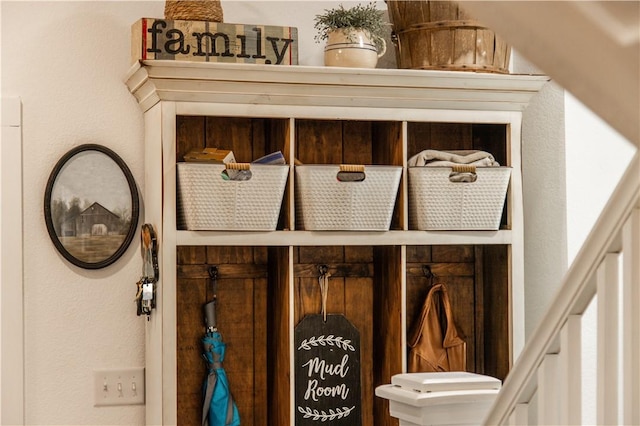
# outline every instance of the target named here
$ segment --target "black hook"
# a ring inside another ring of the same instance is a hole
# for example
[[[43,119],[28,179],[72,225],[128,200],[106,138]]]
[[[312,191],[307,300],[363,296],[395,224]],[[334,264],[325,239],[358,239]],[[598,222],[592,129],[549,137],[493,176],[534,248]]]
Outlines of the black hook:
[[[436,276],[435,275],[432,271],[430,265],[423,265],[422,268],[423,273],[426,278],[432,279]]]
[[[210,277],[210,281],[212,289],[213,296],[213,301],[215,302],[217,298],[218,276],[218,267],[216,266],[209,266],[208,271]]]
[[[432,271],[430,265],[423,265],[422,268],[424,276],[429,280],[429,284],[428,288],[429,288],[433,287],[436,276]]]
[[[208,272],[211,279],[213,280],[217,279],[218,275],[218,267],[216,266],[211,266],[208,268]]]
[[[319,273],[322,277],[323,276],[327,274],[329,269],[327,265],[320,265],[318,267]]]

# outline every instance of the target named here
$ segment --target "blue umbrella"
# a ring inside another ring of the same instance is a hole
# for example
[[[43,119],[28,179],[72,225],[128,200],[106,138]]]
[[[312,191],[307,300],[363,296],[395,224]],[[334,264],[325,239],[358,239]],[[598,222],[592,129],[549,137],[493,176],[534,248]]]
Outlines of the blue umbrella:
[[[204,350],[203,357],[207,364],[208,372],[203,385],[203,403],[202,426],[240,426],[240,421],[238,410],[229,389],[228,379],[222,364],[224,360],[226,345],[223,341],[221,335],[217,329],[215,312],[216,302],[215,290],[217,275],[217,267],[210,267],[209,272],[214,288],[214,299],[207,303],[204,307],[207,330],[202,340]]]

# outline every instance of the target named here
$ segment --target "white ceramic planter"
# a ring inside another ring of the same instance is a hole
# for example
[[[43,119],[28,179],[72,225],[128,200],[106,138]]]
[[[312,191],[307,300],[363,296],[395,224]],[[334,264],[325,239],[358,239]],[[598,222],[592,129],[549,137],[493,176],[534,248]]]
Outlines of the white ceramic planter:
[[[381,52],[378,52],[374,43],[367,32],[360,30],[336,30],[329,33],[326,45],[324,51],[324,63],[326,66],[347,67],[375,68],[378,60],[386,51],[386,46],[383,39],[383,48]]]

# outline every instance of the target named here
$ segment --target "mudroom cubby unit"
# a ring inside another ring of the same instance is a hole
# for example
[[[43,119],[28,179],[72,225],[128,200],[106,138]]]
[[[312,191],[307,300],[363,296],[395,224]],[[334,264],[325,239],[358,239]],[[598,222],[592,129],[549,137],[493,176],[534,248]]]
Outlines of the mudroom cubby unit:
[[[160,272],[156,306],[146,324],[146,423],[192,425],[201,422],[201,388],[205,373],[200,340],[205,330],[201,306],[212,297],[211,267],[217,270],[218,327],[227,345],[224,366],[244,425],[293,426],[303,408],[297,404],[299,369],[296,364],[297,328],[305,318],[324,312],[347,319],[359,335],[358,413],[361,425],[396,425],[398,421],[390,417],[386,400],[375,397],[375,388],[407,369],[407,337],[431,284],[438,279],[448,286],[457,323],[466,340],[468,370],[504,378],[524,343],[524,287],[522,187],[520,148],[522,110],[549,78],[543,76],[486,74],[463,72],[201,63],[155,60],[136,63],[125,80],[145,115],[145,223],[153,224],[158,235]],[[232,150],[237,162],[248,162],[280,150],[289,170],[276,228],[268,231],[178,229],[176,211],[179,187],[176,170],[187,152],[205,148]],[[501,165],[512,168],[501,223],[495,230],[427,231],[412,229],[409,222],[408,161],[412,156],[426,150],[480,150],[490,152]],[[296,166],[338,164],[365,166],[392,166],[402,171],[388,230],[369,231],[340,229],[325,231],[304,230],[297,218]],[[324,305],[321,283],[325,283],[326,297]]]

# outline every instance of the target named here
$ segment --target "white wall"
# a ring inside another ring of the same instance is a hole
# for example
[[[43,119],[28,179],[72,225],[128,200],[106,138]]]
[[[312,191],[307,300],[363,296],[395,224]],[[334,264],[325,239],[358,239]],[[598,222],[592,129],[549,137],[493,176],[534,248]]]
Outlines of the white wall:
[[[533,332],[552,301],[566,271],[575,257],[635,152],[634,146],[573,96],[552,80],[532,100],[524,114],[523,123],[523,170],[525,229],[525,281],[526,315],[525,330],[527,337]],[[544,73],[514,50],[512,69],[513,73]],[[596,327],[586,320],[587,333]]]
[[[570,94],[565,97],[567,147],[567,217],[570,218],[568,229],[568,250],[570,260],[575,257],[618,181],[624,172],[635,151],[635,147]]]
[[[144,366],[144,319],[136,316],[133,299],[141,270],[138,239],[134,241],[123,258],[103,270],[84,270],[69,264],[57,252],[49,238],[43,216],[44,189],[51,170],[60,157],[70,149],[82,143],[95,143],[107,146],[120,155],[132,171],[140,189],[144,189],[142,113],[122,81],[130,66],[130,25],[142,17],[164,17],[164,1],[18,2],[1,1],[2,57],[2,96],[20,96],[23,102],[24,156],[25,350],[26,423],[31,424],[62,425],[132,425],[145,423],[143,406],[111,407],[93,407],[93,369]],[[296,26],[299,30],[300,64],[322,65],[322,46],[314,42],[313,17],[325,8],[337,6],[339,2],[247,2],[225,1],[223,5],[226,22]]]
[[[91,424],[128,425],[145,423],[142,406],[106,408],[93,408],[92,391],[92,369],[144,365],[143,337],[144,319],[136,317],[133,297],[141,266],[137,238],[120,261],[102,270],[90,271],[71,266],[57,253],[48,236],[43,217],[44,188],[54,163],[72,147],[88,142],[103,144],[117,152],[129,166],[140,188],[144,188],[142,115],[122,80],[129,67],[129,27],[140,17],[163,17],[164,1],[88,2],[2,2],[2,96],[21,96],[23,102],[24,154],[24,192],[26,420],[28,424]],[[570,201],[568,212],[578,206],[585,210],[585,200],[570,198],[582,181],[567,178],[565,190],[563,172],[562,91],[551,84],[535,99],[526,114],[523,145],[524,157],[526,261],[527,332],[537,324],[568,262],[566,233],[568,225],[563,213],[565,191]],[[297,26],[299,31],[299,60],[302,65],[322,65],[322,46],[314,42],[313,16],[340,2],[297,1],[267,2],[222,1],[226,22]],[[583,162],[592,161],[569,151],[569,138],[567,134],[567,157],[576,155],[576,167],[586,169]],[[589,225],[577,222],[572,212],[568,223],[583,230]],[[580,140],[575,147],[592,150],[600,145],[583,145]],[[600,207],[589,204],[588,210],[594,212]]]
[[[551,80],[533,99],[523,114],[522,142],[525,239],[525,335],[529,336],[535,328],[548,306],[567,269],[566,208],[564,90]],[[543,73],[513,49],[512,73],[535,74]]]
[[[1,98],[2,110],[0,156],[0,282],[4,284],[0,286],[0,325],[1,347],[10,348],[10,351],[0,350],[0,424],[21,423],[24,410],[24,382],[23,378],[24,364],[24,331],[23,322],[15,319],[23,317],[23,266],[22,234],[23,230],[22,197],[22,148],[21,105],[19,98]]]
[[[143,366],[143,319],[136,317],[134,304],[135,284],[140,275],[140,259],[137,240],[117,263],[99,271],[84,270],[70,265],[59,255],[48,237],[43,215],[44,189],[50,172],[58,159],[71,148],[86,142],[102,144],[116,151],[130,167],[139,185],[143,185],[143,132],[142,119],[136,103],[121,80],[129,67],[129,26],[138,17],[159,10],[158,4],[81,2],[68,3],[2,2],[2,96],[21,96],[23,105],[24,176],[25,356],[26,420],[28,424],[140,424],[144,422],[143,406],[104,408],[93,408],[92,371],[97,368]]]

